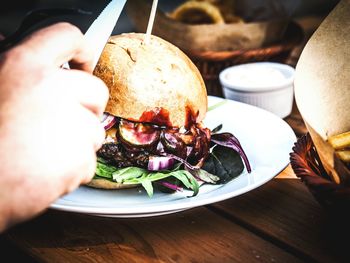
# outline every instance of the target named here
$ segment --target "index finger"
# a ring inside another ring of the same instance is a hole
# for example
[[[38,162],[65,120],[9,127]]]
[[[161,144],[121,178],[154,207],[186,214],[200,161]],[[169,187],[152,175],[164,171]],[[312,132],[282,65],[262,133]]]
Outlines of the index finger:
[[[93,62],[93,53],[87,44],[81,31],[75,26],[65,22],[61,22],[44,28],[37,31],[25,38],[20,45],[21,47],[26,48],[26,52],[31,52],[35,54],[37,63],[45,64],[50,67],[60,67],[67,62],[71,62],[74,68],[78,68],[88,72],[93,72],[92,64]]]

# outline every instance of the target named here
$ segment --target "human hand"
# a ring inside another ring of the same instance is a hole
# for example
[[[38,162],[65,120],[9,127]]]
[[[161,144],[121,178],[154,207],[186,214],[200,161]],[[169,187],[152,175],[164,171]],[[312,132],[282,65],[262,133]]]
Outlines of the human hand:
[[[66,23],[59,23],[36,32],[27,38],[18,45],[0,56],[0,182],[0,231],[12,224],[22,221],[36,215],[41,212],[60,196],[73,190],[81,184],[90,181],[94,174],[96,163],[96,152],[104,138],[104,130],[99,121],[108,99],[108,90],[103,82],[91,74],[92,70],[92,53],[87,47],[82,34],[77,28]],[[69,60],[72,70],[61,69],[61,65]]]

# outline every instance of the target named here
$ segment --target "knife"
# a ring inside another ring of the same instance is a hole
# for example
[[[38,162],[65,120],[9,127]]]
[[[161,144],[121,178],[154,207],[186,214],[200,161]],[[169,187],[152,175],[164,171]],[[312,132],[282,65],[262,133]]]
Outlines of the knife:
[[[88,44],[94,52],[93,67],[94,69],[104,48],[118,20],[127,0],[112,0],[108,4],[94,21],[91,25],[86,32],[84,36]],[[66,63],[63,68],[69,69],[68,63]]]
[[[104,9],[97,18],[91,25],[85,34],[85,37],[90,46],[94,49],[94,57],[93,68],[95,67],[102,52],[108,40],[111,35],[126,2],[126,0],[112,0]]]

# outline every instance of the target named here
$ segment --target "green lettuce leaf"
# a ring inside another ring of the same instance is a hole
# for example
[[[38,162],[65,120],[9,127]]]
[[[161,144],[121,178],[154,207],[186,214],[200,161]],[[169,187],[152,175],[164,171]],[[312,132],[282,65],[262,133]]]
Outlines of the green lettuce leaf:
[[[97,176],[112,180],[112,174],[118,169],[114,167],[106,164],[98,160],[96,169],[95,173]]]
[[[108,165],[104,160],[98,159],[95,178],[101,177],[106,179],[120,183],[127,184],[142,185],[150,197],[154,196],[153,195],[153,182],[162,180],[171,177],[177,178],[184,186],[184,187],[193,191],[193,196],[197,195],[199,191],[199,185],[197,181],[190,172],[185,170],[181,170],[179,166],[175,166],[173,170],[168,170],[153,172],[137,167],[116,168],[111,165]]]

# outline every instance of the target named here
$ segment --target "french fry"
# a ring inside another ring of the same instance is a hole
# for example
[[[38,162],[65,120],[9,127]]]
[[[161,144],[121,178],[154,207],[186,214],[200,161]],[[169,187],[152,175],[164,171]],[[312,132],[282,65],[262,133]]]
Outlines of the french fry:
[[[350,147],[350,131],[348,132],[347,132],[332,136],[328,138],[328,141],[332,146],[335,150],[339,150],[343,149],[348,148]]]
[[[341,160],[346,163],[350,163],[350,150],[338,150],[340,151],[336,151],[336,153]]]

